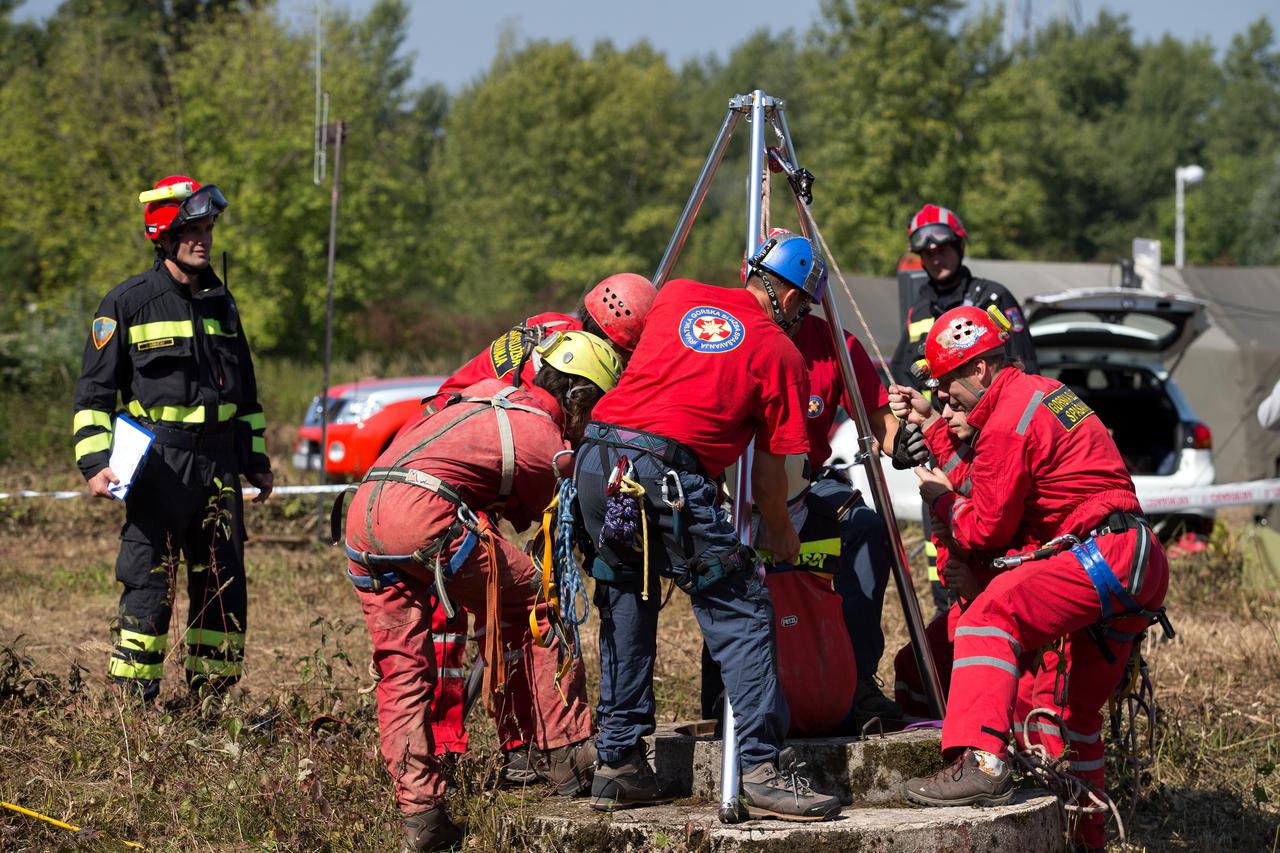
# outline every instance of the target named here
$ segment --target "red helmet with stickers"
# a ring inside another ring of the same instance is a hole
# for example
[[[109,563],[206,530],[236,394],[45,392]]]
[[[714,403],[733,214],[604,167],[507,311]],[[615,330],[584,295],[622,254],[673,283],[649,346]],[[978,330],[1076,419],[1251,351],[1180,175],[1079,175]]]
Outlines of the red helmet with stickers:
[[[227,206],[227,201],[216,185],[204,185],[192,178],[182,175],[171,175],[160,180],[152,190],[141,193],[138,200],[145,203],[144,217],[146,236],[154,242],[165,232],[179,227],[187,222],[211,216],[218,216]]]
[[[911,218],[908,228],[909,247],[911,252],[919,254],[927,248],[953,243],[957,243],[962,252],[967,233],[959,217],[952,210],[933,204],[926,204]]]
[[[639,339],[645,317],[654,302],[657,292],[652,283],[641,275],[629,273],[618,273],[608,277],[591,289],[584,298],[584,306],[587,312],[612,342],[622,349],[633,351]]]
[[[1002,348],[1009,337],[1009,322],[993,307],[987,311],[973,306],[962,306],[946,311],[935,321],[926,338],[925,355],[932,378],[939,379],[973,359]]]

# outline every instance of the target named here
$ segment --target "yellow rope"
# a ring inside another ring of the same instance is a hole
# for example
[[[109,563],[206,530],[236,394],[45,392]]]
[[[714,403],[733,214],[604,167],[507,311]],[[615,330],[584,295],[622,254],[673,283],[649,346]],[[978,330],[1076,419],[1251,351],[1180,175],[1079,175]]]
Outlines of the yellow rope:
[[[645,489],[642,485],[625,474],[620,474],[620,489],[622,493],[636,497],[639,507],[641,521],[642,541],[643,571],[642,600],[647,601],[649,597],[649,540],[647,526],[647,515],[644,504]]]
[[[81,828],[61,821],[26,808],[9,803],[0,801],[0,805],[21,814],[41,820],[54,826],[76,833],[80,832]],[[138,849],[147,849],[141,845],[128,841],[117,839],[127,847]]]

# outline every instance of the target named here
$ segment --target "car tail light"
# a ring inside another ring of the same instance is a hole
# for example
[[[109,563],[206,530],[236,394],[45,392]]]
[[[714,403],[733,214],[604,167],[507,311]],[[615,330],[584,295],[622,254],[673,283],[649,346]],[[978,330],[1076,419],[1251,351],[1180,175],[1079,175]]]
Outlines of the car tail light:
[[[1191,425],[1190,446],[1195,449],[1200,449],[1209,450],[1213,448],[1211,429],[1206,425],[1198,422]]]

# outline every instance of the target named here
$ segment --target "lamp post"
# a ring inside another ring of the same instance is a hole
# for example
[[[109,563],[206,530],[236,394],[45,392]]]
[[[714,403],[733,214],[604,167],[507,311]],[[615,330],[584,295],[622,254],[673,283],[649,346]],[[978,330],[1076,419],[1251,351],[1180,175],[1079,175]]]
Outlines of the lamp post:
[[[1204,179],[1205,171],[1200,165],[1192,165],[1175,167],[1176,195],[1175,248],[1175,267],[1180,270],[1184,267],[1185,222],[1184,207],[1185,186],[1199,184]]]

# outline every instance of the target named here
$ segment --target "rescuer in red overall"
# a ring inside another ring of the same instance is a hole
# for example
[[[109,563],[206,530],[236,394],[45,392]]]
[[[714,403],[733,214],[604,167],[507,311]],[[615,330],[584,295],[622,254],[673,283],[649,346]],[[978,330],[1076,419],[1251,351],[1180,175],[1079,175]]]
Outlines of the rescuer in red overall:
[[[595,755],[581,659],[557,685],[558,650],[534,643],[528,614],[535,609],[540,632],[549,634],[546,606],[535,599],[541,571],[519,547],[496,534],[499,517],[524,530],[554,492],[559,471],[554,456],[579,441],[597,399],[616,384],[621,366],[605,341],[583,332],[569,332],[546,339],[537,350],[543,364],[527,389],[515,389],[494,378],[479,382],[397,437],[357,488],[346,522],[347,571],[356,588],[374,646],[381,751],[392,778],[409,851],[447,849],[462,839],[462,830],[451,822],[444,802],[445,786],[433,748],[429,717],[437,666],[430,630],[434,598],[448,610],[453,599],[476,614],[486,661],[486,685],[492,714],[503,684],[520,685],[528,699],[527,725],[533,742],[565,794],[589,786]]]
[[[576,315],[553,312],[538,313],[495,339],[487,348],[468,361],[442,384],[433,407],[447,395],[486,379],[499,379],[517,387],[524,387],[541,366],[535,348],[548,335],[559,332],[583,330],[609,342],[623,365],[633,350],[657,291],[649,280],[634,273],[616,273],[588,290]],[[468,629],[466,612],[460,608],[452,620],[439,605],[432,614],[432,635],[436,649],[438,678],[432,709],[432,726],[437,754],[466,752],[468,739],[464,718],[466,673],[464,656]],[[508,686],[496,724],[500,741],[506,755],[500,778],[510,784],[526,784],[547,779],[547,768],[541,764],[536,750],[527,749],[531,736],[522,722],[532,704],[520,681]]]
[[[961,614],[955,632],[955,653],[942,746],[951,765],[933,776],[906,781],[903,792],[911,801],[932,806],[1000,805],[1012,798],[1012,779],[1006,755],[1021,675],[1034,669],[1041,649],[1065,638],[1061,651],[1030,680],[1032,697],[1060,716],[1067,731],[1046,723],[1027,734],[1057,755],[1069,746],[1070,771],[1101,788],[1103,781],[1102,707],[1118,684],[1134,640],[1155,620],[1168,625],[1160,608],[1168,585],[1168,561],[1142,514],[1131,480],[1113,440],[1097,415],[1066,386],[1010,365],[1004,348],[1008,328],[978,308],[962,307],[943,313],[928,334],[925,353],[941,402],[964,414],[975,432],[969,494],[961,496],[941,469],[918,469],[922,494],[952,552],[1017,554],[1055,544],[1049,554],[996,575]],[[1103,845],[1103,814],[1087,815],[1076,830],[1076,843],[1092,850]]]

